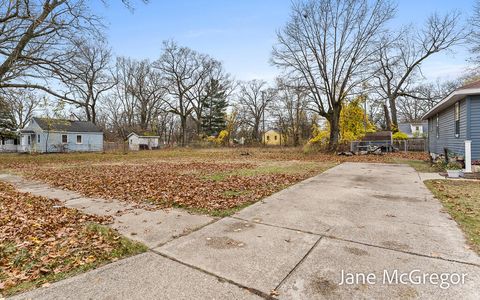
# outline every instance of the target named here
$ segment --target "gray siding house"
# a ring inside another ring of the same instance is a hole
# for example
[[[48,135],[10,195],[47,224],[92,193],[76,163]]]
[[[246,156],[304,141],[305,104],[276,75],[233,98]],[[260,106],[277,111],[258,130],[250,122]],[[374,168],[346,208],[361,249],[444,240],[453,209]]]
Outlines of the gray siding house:
[[[400,123],[398,126],[399,131],[405,133],[410,138],[419,138],[426,137],[428,134],[428,122],[426,121],[422,121],[420,122]]]
[[[424,115],[423,119],[428,121],[428,131],[429,151],[433,154],[443,154],[445,148],[452,152],[465,157],[465,163],[468,164],[470,160],[480,160],[480,80],[459,88],[450,94]],[[469,166],[466,166],[467,171]]]
[[[103,131],[91,122],[83,121],[77,121],[58,119],[32,118],[28,125],[20,131],[20,139],[19,152],[38,152],[42,153],[51,152],[86,152],[103,151]]]

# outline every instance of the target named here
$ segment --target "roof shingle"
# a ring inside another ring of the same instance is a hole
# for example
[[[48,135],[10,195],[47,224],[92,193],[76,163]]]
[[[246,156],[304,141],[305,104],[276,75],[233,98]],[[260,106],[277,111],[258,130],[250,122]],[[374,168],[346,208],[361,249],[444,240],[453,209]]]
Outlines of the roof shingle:
[[[89,121],[74,121],[63,119],[56,119],[36,118],[32,119],[44,130],[58,131],[73,132],[102,132],[102,129],[101,129],[93,123]]]

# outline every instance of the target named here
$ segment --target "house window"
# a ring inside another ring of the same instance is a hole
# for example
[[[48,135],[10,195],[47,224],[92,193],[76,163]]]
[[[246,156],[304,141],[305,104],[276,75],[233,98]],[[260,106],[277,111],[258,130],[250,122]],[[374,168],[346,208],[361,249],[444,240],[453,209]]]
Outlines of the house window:
[[[63,144],[67,144],[68,142],[68,136],[66,135],[62,135],[62,142]]]
[[[40,135],[38,133],[37,138],[37,143],[40,143],[41,139]]]
[[[455,136],[457,139],[460,135],[460,104],[461,103],[457,102],[455,104]]]
[[[275,142],[277,140],[277,136],[276,135],[274,136]]]
[[[436,137],[438,140],[439,136],[439,116],[437,113],[436,118]]]
[[[267,141],[269,141],[270,140],[270,136],[267,135]]]
[[[30,145],[31,145],[31,137],[29,134],[27,137],[27,144]]]
[[[77,135],[76,138],[76,143],[78,144],[82,144],[82,135]]]

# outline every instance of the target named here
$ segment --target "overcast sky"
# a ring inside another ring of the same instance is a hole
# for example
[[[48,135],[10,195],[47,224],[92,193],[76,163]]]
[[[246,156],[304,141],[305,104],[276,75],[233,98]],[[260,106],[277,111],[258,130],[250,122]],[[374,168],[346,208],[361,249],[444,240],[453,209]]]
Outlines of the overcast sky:
[[[159,57],[163,40],[173,39],[183,45],[208,54],[224,63],[226,70],[240,80],[259,79],[271,80],[280,72],[269,63],[271,50],[276,40],[276,32],[289,20],[291,0],[150,0],[150,4],[135,3],[135,11],[131,12],[121,5],[120,1],[109,1],[108,7],[97,1],[94,11],[103,17],[108,25],[107,36],[115,55],[128,56],[139,59],[147,58],[153,60]],[[460,11],[465,22],[469,16],[475,0],[398,0],[397,17],[388,25],[394,28],[404,24],[421,25],[432,12],[442,13],[455,9]],[[465,47],[458,47],[449,53],[439,54],[430,58],[423,66],[424,74],[427,80],[452,79],[461,74],[467,65],[468,52]]]

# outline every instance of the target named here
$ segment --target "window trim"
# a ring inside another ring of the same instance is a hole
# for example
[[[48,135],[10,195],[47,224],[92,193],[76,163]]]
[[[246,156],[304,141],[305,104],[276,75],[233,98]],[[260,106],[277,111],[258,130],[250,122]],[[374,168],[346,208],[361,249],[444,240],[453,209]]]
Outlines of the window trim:
[[[68,135],[66,134],[62,134],[61,139],[62,144],[68,144]],[[64,143],[64,138],[63,140],[64,136],[66,141]]]
[[[41,142],[41,138],[40,134],[37,134],[37,143],[40,143]]]
[[[81,135],[76,135],[76,144],[81,145],[79,144],[83,144],[83,136]],[[79,136],[80,138],[80,143],[78,140]]]
[[[460,122],[461,114],[460,107],[460,103],[458,100],[454,105],[454,132],[455,138],[459,138],[460,136]]]
[[[437,112],[436,119],[436,138],[439,139],[440,135],[439,120],[439,115]]]

